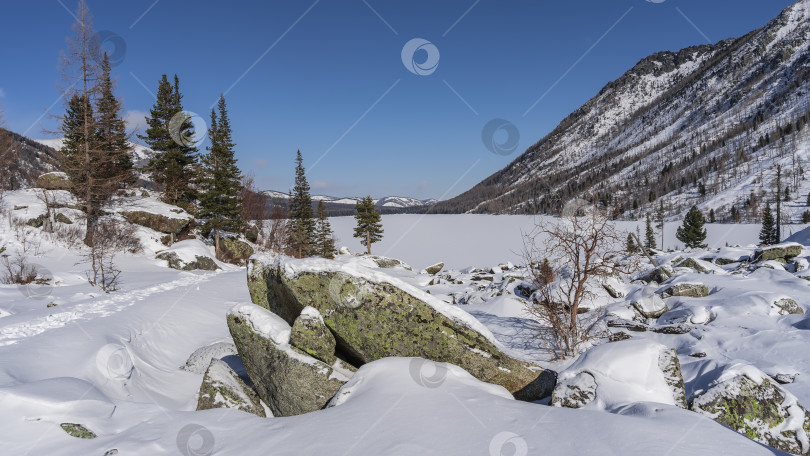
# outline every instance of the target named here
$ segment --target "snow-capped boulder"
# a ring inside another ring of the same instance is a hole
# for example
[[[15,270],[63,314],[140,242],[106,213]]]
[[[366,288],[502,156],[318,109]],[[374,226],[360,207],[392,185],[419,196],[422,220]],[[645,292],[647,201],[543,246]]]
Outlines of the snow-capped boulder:
[[[290,345],[291,328],[288,323],[278,316],[264,308],[253,304],[243,304],[233,307],[227,317],[227,324],[241,358],[259,396],[270,408],[274,416],[289,416],[298,415],[322,409],[349,378],[357,370],[337,359],[333,365],[329,365],[310,356],[305,352]]]
[[[262,417],[266,417],[265,412],[255,391],[248,387],[236,373],[224,362],[218,359],[213,359],[205,373],[198,395],[198,401],[196,410],[206,410],[220,408],[236,409]]]
[[[632,306],[639,315],[644,318],[657,318],[669,311],[669,308],[663,299],[659,295],[655,293],[655,286],[648,285],[642,289],[634,291],[628,298]]]
[[[674,275],[673,269],[669,266],[664,265],[656,268],[650,272],[640,277],[641,280],[648,283],[653,282],[659,283],[663,283]]]
[[[805,313],[803,308],[799,306],[795,300],[788,298],[783,298],[775,301],[771,304],[771,310],[772,314],[781,315],[785,315],[796,314],[800,315]]]
[[[201,375],[205,373],[213,359],[223,359],[224,357],[236,355],[237,351],[234,344],[227,342],[218,342],[199,348],[192,353],[181,369]]]
[[[703,265],[701,260],[698,260],[694,258],[687,258],[676,265],[676,267],[681,267],[690,268],[700,273],[708,273],[709,269]]]
[[[810,430],[810,419],[805,408],[800,405],[795,397],[758,369],[748,364],[733,364],[721,370],[706,390],[696,395],[692,403],[692,410],[708,417],[754,440],[777,449],[794,454],[806,454],[810,449],[808,430]]]
[[[174,244],[170,248],[160,252],[156,255],[156,259],[162,260],[167,262],[168,267],[180,270],[216,270],[220,268],[216,263],[210,250],[205,244],[198,240],[193,239],[178,242]]]
[[[709,290],[706,285],[698,283],[679,283],[665,287],[662,291],[662,297],[665,298],[677,296],[684,297],[692,297],[697,298],[709,296]]]
[[[432,275],[436,274],[441,271],[444,267],[444,262],[440,262],[433,265],[426,267],[424,271],[425,271],[426,274]]]
[[[410,266],[400,260],[392,258],[385,257],[374,255],[370,255],[372,256],[368,256],[377,266],[377,267],[385,269],[394,267],[399,266],[407,270],[411,270]]]
[[[249,288],[254,302],[267,308],[291,324],[308,304],[323,314],[324,323],[335,336],[337,357],[364,363],[391,356],[418,357],[458,365],[480,380],[504,386],[519,399],[534,400],[548,396],[554,387],[556,375],[533,364],[516,360],[503,353],[491,332],[475,318],[459,308],[432,296],[380,270],[372,260],[362,257],[339,257],[334,260],[314,258],[298,260],[288,258],[256,255],[251,258],[248,273]]]
[[[295,347],[306,352],[311,356],[330,365],[336,361],[335,350],[336,342],[334,337],[326,326],[320,313],[313,307],[307,306],[303,310],[292,326],[290,343]]]
[[[561,407],[580,408],[614,411],[630,403],[641,402],[656,402],[686,408],[685,391],[679,362],[675,350],[648,340],[625,340],[591,348],[559,375],[559,379],[552,396],[552,405]]]

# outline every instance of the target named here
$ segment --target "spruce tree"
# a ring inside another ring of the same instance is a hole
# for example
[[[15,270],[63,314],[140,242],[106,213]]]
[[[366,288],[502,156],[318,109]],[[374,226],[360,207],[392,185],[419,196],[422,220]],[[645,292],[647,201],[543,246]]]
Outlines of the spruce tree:
[[[321,199],[318,204],[317,211],[316,238],[317,254],[322,257],[330,259],[334,258],[336,249],[335,246],[335,242],[330,223],[327,216],[326,209]]]
[[[193,166],[197,160],[197,150],[193,140],[195,133],[191,118],[183,110],[178,77],[174,75],[174,87],[164,73],[159,83],[156,100],[147,120],[148,127],[144,135],[139,136],[147,145],[159,153],[150,160],[148,167],[154,181],[164,188],[163,200],[171,204],[190,201],[196,196],[191,186],[193,178]]]
[[[288,245],[293,254],[300,258],[311,256],[316,253],[315,236],[315,221],[313,217],[312,202],[310,194],[310,187],[307,181],[302,156],[300,150],[297,151],[295,184],[290,199],[290,224]]]
[[[716,223],[716,216],[714,208],[711,208],[710,211],[709,215],[709,219],[710,223]]]
[[[656,236],[652,226],[651,219],[649,215],[646,216],[645,241],[645,247],[649,250],[656,249]]]
[[[367,253],[371,255],[371,244],[378,242],[382,239],[383,231],[380,214],[376,209],[374,202],[370,195],[359,201],[355,207],[356,211],[355,218],[357,222],[353,236],[361,239],[361,244],[367,247]]]
[[[769,204],[768,203],[762,211],[762,224],[760,234],[759,236],[760,244],[766,246],[778,243],[778,240],[776,234],[776,229],[774,217]]]
[[[204,220],[203,229],[207,231],[213,230],[217,257],[220,253],[220,230],[237,231],[241,228],[242,221],[241,216],[242,209],[239,193],[241,189],[241,174],[234,156],[234,146],[229,118],[224,97],[220,95],[216,110],[212,109],[211,114],[211,122],[208,133],[210,144],[207,155],[203,156],[200,180],[200,202],[199,217]]]
[[[102,58],[101,67],[102,73],[99,82],[99,96],[96,103],[96,134],[100,151],[104,156],[105,167],[99,171],[110,193],[134,182],[133,166],[130,153],[131,149],[127,140],[126,125],[122,115],[123,108],[121,103],[114,93],[114,84],[111,77],[111,67],[107,53]]]
[[[628,253],[632,255],[637,253],[638,251],[638,247],[636,246],[631,233],[628,233],[626,243],[626,248]]]
[[[677,229],[677,239],[684,243],[686,248],[706,248],[707,246],[704,242],[707,235],[705,228],[704,229],[705,220],[704,216],[696,206],[692,206],[687,214],[682,226]]]

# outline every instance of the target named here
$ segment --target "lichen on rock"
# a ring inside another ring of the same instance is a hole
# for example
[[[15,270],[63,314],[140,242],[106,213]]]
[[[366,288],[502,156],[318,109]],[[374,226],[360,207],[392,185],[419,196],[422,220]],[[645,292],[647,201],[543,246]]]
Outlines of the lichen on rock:
[[[226,408],[240,410],[261,417],[266,417],[264,409],[261,405],[258,395],[223,361],[218,359],[213,359],[205,373],[198,395],[198,402],[196,410],[205,410],[219,408]]]

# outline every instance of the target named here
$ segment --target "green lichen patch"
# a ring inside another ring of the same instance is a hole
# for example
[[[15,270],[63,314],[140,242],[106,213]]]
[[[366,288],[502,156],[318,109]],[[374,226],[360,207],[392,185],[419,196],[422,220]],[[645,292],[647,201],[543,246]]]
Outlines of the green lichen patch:
[[[97,435],[86,427],[80,424],[72,423],[63,423],[59,425],[66,433],[72,436],[77,438],[88,439],[93,439],[97,437]]]
[[[335,352],[336,340],[324,323],[321,317],[314,308],[311,308],[307,308],[295,321],[292,327],[290,342],[292,346],[304,351],[311,356],[330,365],[336,361]],[[305,312],[309,309],[311,309],[311,312]]]

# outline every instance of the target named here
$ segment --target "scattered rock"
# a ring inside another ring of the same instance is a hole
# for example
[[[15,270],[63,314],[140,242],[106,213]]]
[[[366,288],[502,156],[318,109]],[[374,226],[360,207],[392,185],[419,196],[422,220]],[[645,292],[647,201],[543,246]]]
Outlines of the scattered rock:
[[[668,286],[662,292],[662,297],[665,298],[676,296],[685,297],[692,297],[697,298],[709,296],[709,290],[707,286],[699,283],[679,283],[679,284]]]
[[[310,306],[306,306],[296,320],[292,327],[290,343],[295,347],[304,351],[311,356],[330,365],[334,363],[336,359],[335,354],[336,341],[333,335],[325,325],[322,317],[318,310]]]
[[[351,252],[349,248],[345,246],[344,246],[339,249],[339,254],[344,255],[351,255]]]
[[[557,375],[532,364],[516,360],[501,352],[489,330],[465,312],[383,273],[363,266],[362,258],[347,257],[328,263],[318,260],[297,260],[281,257],[253,256],[248,273],[249,288],[255,303],[266,307],[292,324],[307,304],[315,307],[323,317],[325,324],[335,337],[337,357],[359,365],[386,357],[417,357],[458,365],[480,380],[503,386],[519,399],[538,400],[551,394]],[[373,281],[353,276],[374,277]]]
[[[339,360],[332,366],[326,364],[290,345],[291,328],[282,318],[263,308],[252,304],[234,306],[227,316],[228,327],[249,375],[259,396],[270,408],[274,416],[289,416],[298,415],[322,409],[357,369]]]
[[[689,354],[688,356],[695,358],[704,358],[708,355],[704,352],[697,352],[695,353]]]
[[[697,396],[693,401],[692,410],[708,417],[756,441],[785,452],[801,455],[806,450],[801,443],[808,441],[807,431],[810,427],[810,420],[807,416],[806,411],[798,402],[795,397],[762,372],[750,365],[734,365],[722,371],[708,389]]]
[[[256,244],[258,240],[259,234],[259,227],[255,225],[251,224],[246,227],[245,232],[245,238],[250,242]]]
[[[618,331],[620,332],[611,333],[608,338],[609,342],[618,342],[629,339],[632,337],[630,335],[623,331]]]
[[[86,427],[80,424],[72,423],[63,423],[59,425],[66,433],[72,436],[77,438],[88,439],[93,439],[97,437],[97,435]]]
[[[650,327],[646,324],[634,321],[618,318],[608,320],[607,325],[609,327],[626,329],[633,332],[643,332],[647,331]]]
[[[196,410],[205,410],[219,408],[237,409],[261,417],[266,417],[265,412],[255,391],[248,387],[234,371],[224,362],[218,359],[213,359],[205,373],[198,395],[198,402]]]
[[[375,262],[375,263],[379,268],[383,268],[385,269],[392,268],[397,266],[401,266],[407,270],[411,270],[411,267],[401,261],[397,259],[390,258],[373,255],[369,257]]]
[[[698,260],[692,258],[688,258],[682,261],[675,266],[678,267],[684,267],[693,269],[700,273],[708,273],[709,270],[698,262]]]
[[[73,222],[63,213],[59,212],[54,219],[58,222],[66,224],[72,224]]]
[[[426,273],[432,275],[436,274],[442,270],[444,266],[444,262],[441,262],[427,267],[426,266],[425,271]]]
[[[659,402],[686,408],[685,389],[679,362],[675,350],[648,340],[629,340],[593,347],[583,354],[567,369],[562,373],[552,395],[552,406],[579,408],[584,407],[609,411],[632,402]]]
[[[167,261],[170,268],[189,271],[192,270],[207,270],[211,271],[219,269],[215,262],[212,258],[196,255],[194,261],[188,262],[184,261],[174,252],[164,252],[157,255],[156,258],[162,260]]]
[[[654,282],[659,283],[663,283],[674,275],[674,272],[671,267],[667,266],[662,266],[657,268],[645,275],[639,278],[648,283]]]
[[[50,302],[52,303],[49,303],[45,306],[48,308],[56,307],[58,304],[54,302]]]
[[[40,228],[44,226],[46,219],[47,221],[47,216],[46,214],[42,214],[26,221],[26,224],[35,228]]]
[[[603,287],[612,298],[616,299],[623,298],[624,294],[616,290],[613,286],[608,283],[603,283],[602,285]]]
[[[676,335],[688,334],[695,328],[686,324],[681,323],[677,324],[668,325],[653,327],[652,330],[653,332],[661,334]]]
[[[125,218],[128,222],[146,227],[165,234],[180,234],[188,227],[190,220],[185,218],[171,218],[164,215],[151,213],[143,211],[130,211],[128,212],[120,212],[120,215]]]
[[[780,315],[801,315],[805,314],[804,309],[798,305],[798,304],[795,300],[788,298],[783,298],[776,301],[771,304],[771,312]]]
[[[593,375],[587,372],[581,372],[572,377],[561,381],[559,381],[552,394],[551,406],[571,408],[580,408],[585,406],[595,399],[597,387],[596,381]]]
[[[13,210],[21,210],[26,209],[30,206],[24,205],[14,205],[13,208]]]
[[[185,364],[181,369],[201,375],[205,373],[213,359],[220,359],[237,354],[236,346],[232,343],[226,342],[218,342],[196,349],[189,357]]]
[[[780,384],[789,384],[794,383],[795,379],[798,375],[797,373],[788,374],[784,373],[778,373],[780,374],[776,374],[772,377]]]
[[[636,311],[641,317],[654,319],[658,318],[670,310],[669,308],[662,298],[654,292],[654,287],[648,286],[632,295],[631,296],[631,304]]]

